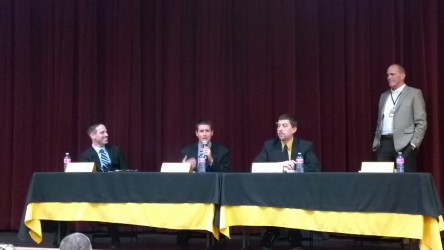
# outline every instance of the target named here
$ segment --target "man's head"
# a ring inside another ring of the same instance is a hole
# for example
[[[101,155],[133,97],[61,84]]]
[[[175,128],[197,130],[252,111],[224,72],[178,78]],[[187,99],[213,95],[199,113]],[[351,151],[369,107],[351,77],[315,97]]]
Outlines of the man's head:
[[[394,90],[400,87],[404,84],[405,77],[406,75],[405,70],[401,65],[397,64],[393,64],[392,66],[391,64],[387,70],[387,78],[389,85],[390,88]]]
[[[91,250],[92,248],[89,238],[85,235],[81,233],[74,233],[65,237],[61,242],[59,248],[61,250]]]
[[[296,118],[292,115],[288,114],[284,114],[284,115],[279,116],[277,123],[276,121],[277,129],[277,134],[280,140],[285,143],[289,142],[293,137],[297,130],[297,123]]]
[[[92,141],[92,144],[98,147],[102,147],[104,145],[108,143],[108,135],[106,127],[102,124],[98,123],[100,124],[95,124],[89,127],[87,131],[87,132],[90,137]]]
[[[203,120],[201,121],[196,123],[196,129],[195,134],[196,132],[196,137],[198,138],[199,142],[205,141],[210,142],[213,135],[213,126],[211,121],[209,120]]]

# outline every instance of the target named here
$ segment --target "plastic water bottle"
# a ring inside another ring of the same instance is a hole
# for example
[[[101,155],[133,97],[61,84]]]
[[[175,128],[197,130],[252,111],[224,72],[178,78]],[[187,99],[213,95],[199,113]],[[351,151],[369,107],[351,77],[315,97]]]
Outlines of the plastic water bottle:
[[[202,153],[200,154],[199,155],[197,165],[197,172],[201,173],[202,172],[206,172],[206,156]]]
[[[206,172],[206,163],[207,157],[208,156],[204,155],[203,150],[204,149],[208,146],[208,141],[204,140],[202,142],[202,151],[199,152],[197,163],[197,172],[200,173]]]
[[[67,166],[70,162],[71,164],[71,158],[68,152],[66,154],[65,152],[64,163],[64,171],[66,171]]]
[[[396,159],[396,172],[399,173],[404,173],[404,157],[402,156],[402,152],[398,152],[398,155]]]
[[[298,152],[296,159],[296,172],[299,173],[303,173],[304,171],[304,160],[302,156],[301,152]]]

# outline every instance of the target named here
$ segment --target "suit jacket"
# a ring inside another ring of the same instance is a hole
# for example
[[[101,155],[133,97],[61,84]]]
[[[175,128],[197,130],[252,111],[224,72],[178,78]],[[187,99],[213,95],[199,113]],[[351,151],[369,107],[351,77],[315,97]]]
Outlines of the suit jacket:
[[[301,153],[304,159],[304,172],[318,172],[321,168],[320,163],[315,154],[313,150],[313,146],[312,142],[294,137],[291,154],[291,159],[295,160],[299,151]],[[282,150],[282,145],[280,139],[276,138],[265,142],[263,147],[261,151],[258,156],[254,160],[254,162],[278,162],[283,161]]]
[[[109,169],[111,171],[119,169],[120,170],[124,169],[128,169],[128,167],[125,159],[122,152],[119,147],[115,146],[111,146],[105,145],[105,149],[107,152],[109,156],[111,161],[111,165]],[[101,173],[101,164],[98,153],[95,150],[92,146],[87,149],[87,150],[83,152],[79,155],[78,160],[80,162],[95,162],[96,170]]]
[[[230,154],[229,150],[225,147],[221,145],[211,141],[211,148],[210,146],[212,156],[214,160],[211,167],[207,161],[206,165],[206,172],[231,172],[230,159]],[[181,150],[181,156],[180,161],[186,156],[190,158],[194,157],[197,161],[198,157],[198,143],[188,145]]]
[[[401,93],[395,107],[395,111],[393,119],[393,137],[395,150],[399,152],[412,142],[416,147],[420,146],[424,137],[427,126],[425,103],[421,90],[408,86],[405,87]],[[378,117],[376,127],[375,135],[372,148],[374,152],[377,150],[380,144],[382,126],[383,114],[386,102],[390,95],[390,89],[381,94],[379,102]]]

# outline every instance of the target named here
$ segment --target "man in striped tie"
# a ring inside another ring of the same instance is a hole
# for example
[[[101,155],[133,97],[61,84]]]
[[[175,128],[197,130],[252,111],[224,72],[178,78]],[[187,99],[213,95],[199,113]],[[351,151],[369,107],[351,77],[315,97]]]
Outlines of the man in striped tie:
[[[115,146],[108,146],[108,134],[105,125],[99,123],[91,126],[87,129],[87,133],[91,139],[92,145],[85,151],[79,155],[78,162],[95,162],[96,170],[99,172],[105,172],[117,170],[128,169],[127,164],[124,156],[122,152],[119,147]],[[108,230],[112,238],[112,247],[115,248],[120,246],[120,240],[118,236],[118,224],[108,224]]]
[[[88,128],[87,132],[92,141],[92,145],[87,150],[80,154],[78,161],[95,162],[96,170],[99,172],[106,172],[115,170],[128,169],[127,164],[124,156],[122,152],[119,147],[115,146],[108,146],[108,134],[105,125],[101,124],[94,124]]]

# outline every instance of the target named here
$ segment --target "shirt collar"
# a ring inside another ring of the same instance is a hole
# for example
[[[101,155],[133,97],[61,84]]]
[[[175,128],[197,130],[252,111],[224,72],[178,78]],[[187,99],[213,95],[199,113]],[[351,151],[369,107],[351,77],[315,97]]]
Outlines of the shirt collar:
[[[288,149],[291,149],[292,148],[293,140],[295,138],[291,138],[289,142],[286,144]],[[284,142],[281,141],[282,149],[283,149],[285,145]]]
[[[92,145],[92,146],[97,153],[99,153],[100,150],[103,149],[105,150],[105,146],[104,145],[101,147],[97,147],[94,145]]]
[[[404,83],[403,85],[395,90],[392,90],[391,88],[391,93],[393,94],[397,94],[401,93],[404,88],[405,88],[406,84]]]
[[[211,142],[210,140],[207,144],[207,147],[210,148],[211,148],[212,143]],[[198,146],[199,148],[203,148],[203,144],[202,146],[201,142],[198,142]]]

